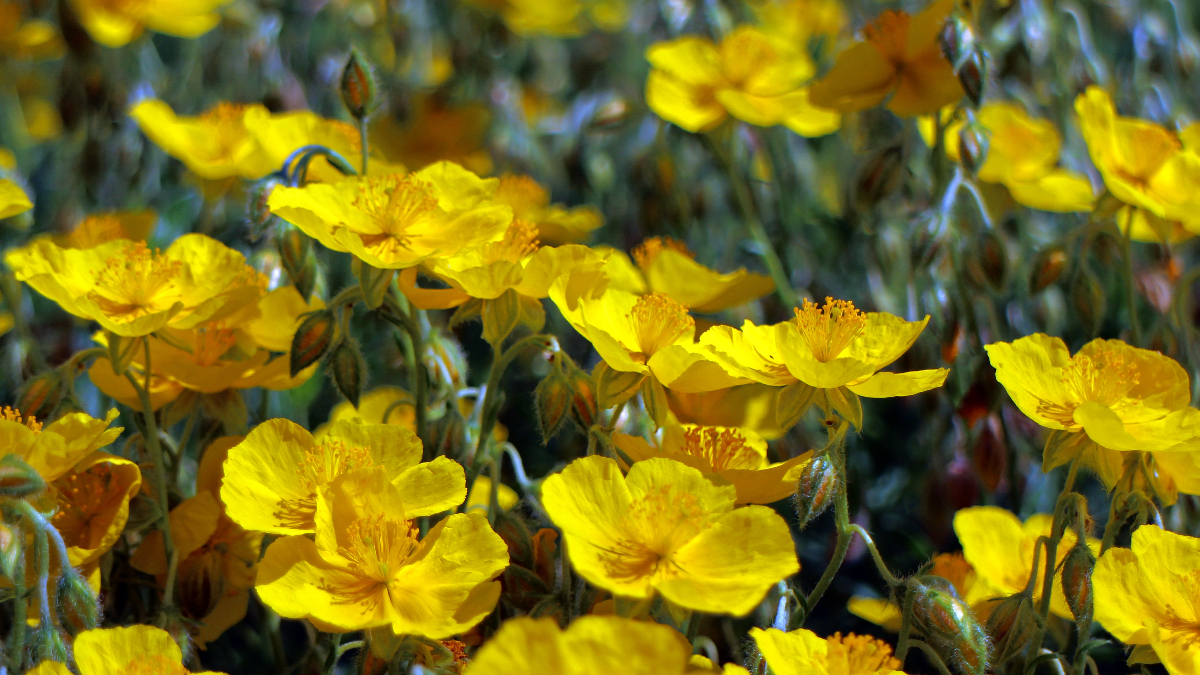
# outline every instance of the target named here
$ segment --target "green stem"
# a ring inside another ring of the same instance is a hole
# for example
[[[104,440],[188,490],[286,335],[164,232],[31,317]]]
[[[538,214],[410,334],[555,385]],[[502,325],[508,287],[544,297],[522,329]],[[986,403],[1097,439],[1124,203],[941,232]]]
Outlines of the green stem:
[[[892,574],[884,562],[873,540],[865,530],[860,526],[856,524],[852,524],[848,527],[851,533],[857,534],[862,538],[870,553],[878,571],[888,585],[892,587],[899,585],[900,581]]]
[[[1030,643],[1030,648],[1035,655],[1041,648],[1050,611],[1050,607],[1057,564],[1057,550],[1064,533],[1067,497],[1072,491],[1079,464],[1078,458],[1071,461],[1066,481],[1056,503],[1051,535],[1045,542],[1046,554],[1041,596],[1039,600],[1038,612],[1041,619]],[[1027,656],[1025,671],[1026,675],[1031,675],[1032,660]]]
[[[11,657],[11,664],[13,672],[23,672],[26,649],[26,613],[25,556],[23,552],[14,556],[13,575],[12,580],[14,593],[12,626],[7,650]],[[25,542],[25,529],[18,524],[14,533],[14,541]]]
[[[910,641],[911,645],[918,647],[923,651],[928,659],[938,670],[941,675],[952,675],[950,671],[936,651],[929,645],[923,641],[914,639]]]
[[[835,488],[835,520],[837,535],[833,556],[815,587],[806,598],[806,610],[809,615],[817,603],[832,582],[847,554],[852,538],[852,532],[848,509],[844,451],[843,445],[848,421],[840,420],[837,430],[831,433],[831,447],[829,453],[834,462],[837,484]]]
[[[327,639],[329,643],[329,649],[322,671],[323,675],[333,675],[335,671],[338,659],[341,654],[339,647],[343,635],[339,633],[329,633]]]
[[[360,175],[364,177],[367,176],[369,152],[368,135],[368,130],[367,117],[365,116],[358,121],[358,127],[360,139],[361,163],[361,170]]]
[[[410,387],[412,391],[417,436],[426,444],[427,435],[428,378],[422,356],[424,352],[424,339],[420,322],[419,309],[406,302],[403,306],[390,295],[385,300],[385,306],[389,311],[379,313],[388,321],[405,332],[412,349],[405,347],[406,365],[409,371]],[[427,456],[427,460],[433,457]]]
[[[182,435],[177,445],[178,449],[178,456],[176,459],[174,469],[174,483],[178,488],[182,475],[182,460],[194,429],[200,407],[199,403],[195,403],[189,415]],[[267,390],[263,389],[262,393],[265,398]]]
[[[356,640],[345,643],[338,646],[337,651],[338,657],[353,649],[361,649],[364,645],[364,641],[360,640]]]
[[[497,420],[499,403],[498,392],[503,373],[515,358],[528,347],[535,346],[545,349],[552,347],[555,338],[540,334],[535,334],[522,339],[501,352],[497,348],[493,349],[494,357],[491,365],[481,410],[479,433],[475,453],[468,471],[467,484],[471,485],[481,468],[486,448]]]

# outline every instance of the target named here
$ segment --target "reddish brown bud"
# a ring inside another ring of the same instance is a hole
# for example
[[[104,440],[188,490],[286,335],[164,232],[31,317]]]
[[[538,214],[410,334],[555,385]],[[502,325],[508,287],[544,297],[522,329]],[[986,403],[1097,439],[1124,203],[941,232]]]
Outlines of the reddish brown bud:
[[[544,444],[554,437],[566,419],[572,403],[573,394],[568,380],[558,368],[554,368],[537,386],[534,393],[538,420]]]
[[[572,420],[582,429],[588,429],[594,424],[599,414],[595,388],[590,376],[581,369],[573,368],[568,375],[570,387],[573,393],[571,407],[569,413]]]
[[[1048,247],[1039,252],[1033,263],[1029,285],[1031,293],[1037,293],[1054,283],[1059,279],[1066,268],[1068,260],[1066,252],[1061,245],[1056,244]]]
[[[26,382],[17,400],[16,406],[19,410],[24,411],[25,416],[41,419],[48,419],[58,405],[62,397],[63,377],[57,370],[51,370],[35,377]],[[67,375],[73,376],[74,372]]]
[[[366,363],[356,342],[351,339],[347,338],[341,340],[333,348],[328,358],[330,367],[336,386],[345,398],[356,408],[363,390],[366,372]]]
[[[963,167],[971,176],[975,176],[981,167],[985,164],[990,146],[990,142],[987,130],[976,124],[965,124],[959,132],[958,145],[960,162]]]
[[[290,354],[290,373],[293,378],[301,371],[318,361],[330,347],[336,332],[336,321],[332,311],[325,309],[309,313],[297,329],[292,342]]]
[[[827,456],[823,455],[814,458],[805,465],[797,484],[794,502],[801,529],[827,509],[832,502],[838,486],[836,471],[833,461]]]
[[[1092,574],[1096,559],[1086,542],[1077,541],[1063,561],[1061,572],[1061,581],[1068,606],[1077,622],[1085,623],[1091,620],[1093,609],[1092,586]]]
[[[343,102],[351,116],[358,120],[366,118],[378,106],[378,88],[370,64],[358,50],[354,49],[351,53],[342,74],[340,85],[340,91]]]

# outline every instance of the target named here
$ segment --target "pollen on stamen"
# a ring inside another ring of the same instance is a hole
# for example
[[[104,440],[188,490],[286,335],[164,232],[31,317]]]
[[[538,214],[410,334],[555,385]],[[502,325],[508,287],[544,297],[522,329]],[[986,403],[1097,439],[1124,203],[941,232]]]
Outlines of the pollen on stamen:
[[[805,299],[803,307],[795,309],[795,322],[800,333],[805,339],[813,355],[818,361],[827,362],[837,357],[862,333],[867,319],[866,314],[855,308],[853,302],[833,299],[827,296],[824,306],[819,306]]]
[[[22,416],[21,412],[14,408],[5,405],[0,412],[0,419],[17,422],[24,425],[31,430],[35,432],[40,432],[43,426],[33,415]]]
[[[496,262],[500,261],[517,262],[537,251],[540,245],[538,238],[539,231],[536,225],[527,221],[519,219],[514,219],[506,231],[504,238],[500,241],[489,244],[485,256],[486,262]]]
[[[629,316],[637,340],[640,353],[635,355],[647,359],[661,349],[673,344],[678,340],[694,332],[695,322],[684,305],[661,293],[652,293],[638,298]]]
[[[892,656],[892,647],[882,640],[870,636],[851,633],[844,636],[839,632],[828,638],[828,641],[838,643],[846,647],[849,664],[848,675],[899,670],[902,665],[897,659]]]
[[[371,216],[380,230],[378,234],[362,235],[363,243],[369,247],[388,248],[406,248],[409,237],[406,232],[434,214],[438,208],[438,202],[432,187],[427,183],[410,175],[391,174],[362,180],[359,185],[359,194],[353,201],[354,206]]]
[[[1111,407],[1123,398],[1140,382],[1136,364],[1127,362],[1122,354],[1111,351],[1101,351],[1091,356],[1082,354],[1075,355],[1063,370],[1062,382],[1075,396],[1080,402],[1091,401]]]
[[[739,469],[760,469],[764,462],[764,457],[748,444],[748,440],[738,429],[719,427],[692,427],[684,431],[685,449],[689,455],[707,459],[714,470]]]
[[[684,243],[669,237],[652,237],[645,240],[631,251],[632,256],[638,266],[643,269],[647,269],[664,250],[672,250],[683,254],[690,258],[694,259],[695,255]]]
[[[166,257],[157,249],[151,250],[144,241],[136,241],[119,254],[111,256],[97,275],[93,291],[88,295],[108,316],[130,320],[152,313],[169,309],[181,296],[176,283],[183,263]]]
[[[208,366],[213,365],[224,356],[237,341],[236,332],[230,329],[218,328],[203,328],[196,331],[196,341],[193,353],[193,359],[197,365]]]

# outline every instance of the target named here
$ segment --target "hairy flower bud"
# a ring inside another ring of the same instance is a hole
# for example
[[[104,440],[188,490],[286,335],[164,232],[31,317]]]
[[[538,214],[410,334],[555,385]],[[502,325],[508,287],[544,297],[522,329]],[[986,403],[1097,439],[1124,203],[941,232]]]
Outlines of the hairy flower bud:
[[[316,259],[312,252],[312,243],[310,238],[295,227],[288,226],[281,231],[274,241],[280,256],[281,264],[299,293],[306,300],[310,298],[316,281]]]
[[[837,489],[837,478],[835,465],[827,455],[821,455],[810,460],[804,467],[797,482],[794,503],[801,529],[826,510],[832,502]]]
[[[925,575],[910,579],[901,589],[902,594],[912,594],[912,624],[930,643],[943,659],[964,675],[985,675],[988,667],[989,643],[987,633],[975,618],[969,607],[960,599],[957,592],[948,580],[934,575]]]
[[[947,20],[938,36],[939,46],[945,58],[956,68],[969,53],[976,49],[977,43],[975,34],[966,18],[957,14]]]
[[[61,618],[74,624],[76,630],[90,630],[97,627],[99,620],[99,611],[98,598],[87,581],[79,572],[69,567],[67,573],[61,576],[57,585],[58,611]]]
[[[1084,541],[1077,541],[1067,555],[1062,564],[1061,573],[1062,587],[1069,607],[1077,622],[1085,623],[1091,620],[1093,611],[1092,573],[1097,559]]]
[[[0,459],[0,496],[15,498],[19,498],[38,493],[45,489],[45,483],[43,479],[37,472],[18,456],[14,454],[9,454]]]
[[[1029,284],[1030,293],[1037,293],[1054,283],[1059,279],[1066,268],[1068,260],[1065,249],[1060,244],[1054,244],[1043,249],[1039,252],[1033,263]]]
[[[1012,656],[1022,652],[1036,630],[1038,621],[1031,597],[1028,593],[1019,593],[1003,599],[994,608],[988,618],[986,628],[995,645],[996,656],[995,665],[999,666]]]
[[[358,278],[364,303],[371,309],[378,309],[382,304],[390,288],[395,271],[391,269],[380,269],[361,261],[357,258],[353,258],[351,262],[352,269]]]
[[[340,91],[343,102],[351,116],[358,120],[366,118],[378,105],[378,86],[375,80],[372,67],[367,60],[357,49],[353,49],[343,70],[340,82]]]
[[[301,371],[318,361],[328,350],[336,333],[336,324],[334,313],[326,308],[309,313],[296,330],[291,346],[290,355],[290,374],[293,378]]]
[[[968,101],[976,110],[980,107],[985,90],[986,82],[986,61],[982,52],[978,50],[973,50],[956,70],[957,75]]]
[[[971,176],[975,176],[981,167],[985,164],[990,147],[990,141],[987,131],[977,124],[966,124],[959,130],[958,141],[959,157],[961,165]]]
[[[352,405],[357,409],[360,396],[363,390],[366,371],[366,364],[356,341],[349,338],[343,338],[332,348],[328,357],[328,364],[337,388]]]
[[[539,425],[544,444],[555,436],[567,417],[572,404],[573,393],[569,381],[559,368],[553,368],[549,374],[539,383],[534,392]]]
[[[596,421],[599,415],[599,410],[594,383],[588,373],[576,367],[572,367],[567,374],[570,388],[572,392],[571,406],[569,412],[570,417],[580,428],[585,430],[591,427]]]
[[[17,400],[16,407],[23,412],[25,416],[41,419],[48,419],[58,405],[62,398],[63,388],[63,375],[57,370],[51,370],[34,377],[26,382]]]
[[[34,631],[30,641],[31,649],[36,662],[54,661],[60,663],[68,663],[70,650],[68,637],[58,625],[49,621],[42,621]]]

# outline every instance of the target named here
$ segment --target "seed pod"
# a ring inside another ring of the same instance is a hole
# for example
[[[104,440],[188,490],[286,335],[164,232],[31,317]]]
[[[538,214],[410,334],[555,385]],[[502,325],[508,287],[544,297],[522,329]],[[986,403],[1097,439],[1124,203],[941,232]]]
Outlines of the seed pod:
[[[981,105],[985,87],[986,62],[982,52],[974,49],[963,61],[956,71],[958,78],[968,102],[977,110]]]
[[[294,377],[301,371],[318,361],[329,348],[336,333],[336,322],[333,312],[327,308],[309,313],[297,329],[292,341],[290,353],[290,376]]]
[[[828,456],[822,455],[814,458],[805,465],[796,486],[795,507],[801,528],[803,528],[828,508],[832,502],[837,489],[837,478],[835,465]]]
[[[49,418],[62,399],[63,387],[63,376],[58,370],[52,370],[41,374],[27,381],[21,391],[16,404],[17,409],[22,411],[26,417],[31,417],[45,420]]]
[[[20,498],[39,493],[45,489],[45,483],[42,477],[30,466],[15,454],[9,454],[0,459],[0,496],[14,498]]]
[[[1059,279],[1066,268],[1068,260],[1065,249],[1058,243],[1042,249],[1038,254],[1033,263],[1029,284],[1031,293],[1037,293],[1054,283]]]
[[[1093,611],[1092,582],[1092,574],[1096,560],[1093,553],[1084,541],[1077,541],[1063,561],[1061,572],[1061,581],[1068,606],[1077,622],[1085,623],[1091,620]]]
[[[281,265],[289,276],[293,285],[305,300],[310,299],[316,279],[316,259],[312,252],[312,246],[311,239],[296,228],[288,226],[275,239],[276,246],[280,256]]]
[[[0,523],[0,574],[10,579],[16,574],[18,562],[23,561],[24,552],[21,543],[18,539],[19,534],[7,525]]]
[[[337,345],[332,348],[328,358],[329,364],[336,386],[345,398],[356,408],[363,390],[366,370],[366,363],[356,342],[348,337],[339,341]]]
[[[960,162],[964,169],[973,177],[977,174],[980,168],[985,164],[990,147],[990,140],[987,131],[977,124],[965,124],[959,132],[958,145]]]
[[[549,374],[539,383],[534,392],[538,420],[544,444],[555,436],[567,417],[572,404],[573,393],[568,378],[557,368],[553,368]]]
[[[373,69],[364,56],[356,49],[352,49],[340,81],[340,91],[343,102],[351,116],[357,120],[362,120],[375,110],[378,104],[378,87],[373,74]]]

